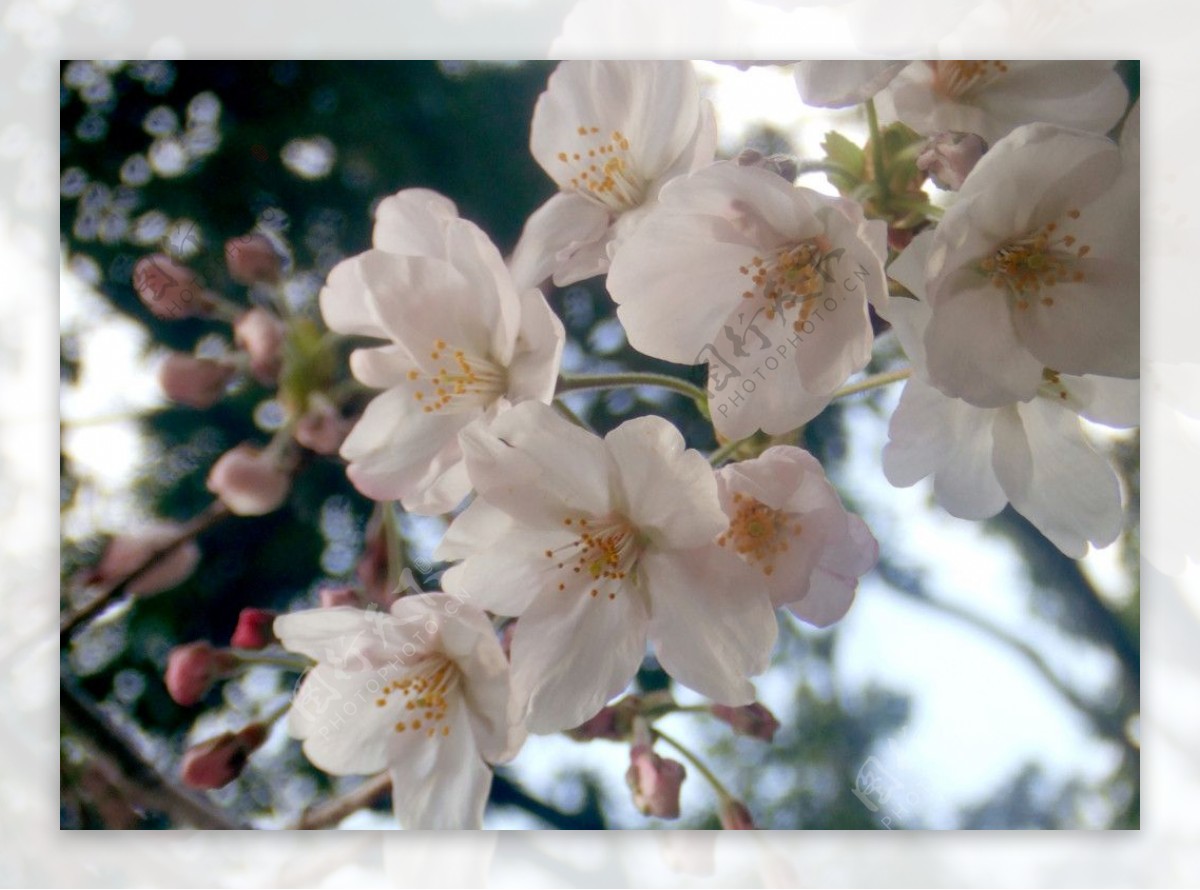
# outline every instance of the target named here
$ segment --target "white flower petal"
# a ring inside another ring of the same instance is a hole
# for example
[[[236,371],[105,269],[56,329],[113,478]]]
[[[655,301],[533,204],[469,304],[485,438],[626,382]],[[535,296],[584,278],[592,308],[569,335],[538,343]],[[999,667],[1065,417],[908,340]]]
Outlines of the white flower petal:
[[[809,105],[830,108],[842,108],[861,103],[871,98],[888,84],[909,63],[905,61],[885,60],[812,60],[796,62],[794,74],[802,101]]]
[[[400,255],[446,258],[445,229],[458,215],[456,206],[450,199],[432,190],[413,187],[383,199],[376,208],[372,244],[377,249]]]
[[[564,518],[575,514],[606,515],[610,506],[607,457],[602,440],[567,421],[552,408],[537,402],[525,402],[502,414],[489,424],[476,424],[464,430],[460,439],[472,483],[482,497],[528,526],[561,529]]]
[[[403,751],[396,751],[391,763],[393,808],[401,827],[411,830],[456,830],[480,828],[492,780],[492,772],[481,758],[474,741],[467,706],[457,700],[446,716],[449,735],[438,734],[431,738],[410,732],[401,734],[393,733],[394,737],[409,736],[414,738]]]
[[[603,273],[608,267],[607,256],[603,249],[611,221],[610,211],[578,194],[559,192],[541,205],[527,220],[510,261],[512,275],[518,287],[538,286],[553,276],[556,285],[562,286]]]
[[[674,425],[655,415],[626,421],[608,434],[603,441],[612,460],[612,471],[620,487],[626,517],[658,546],[689,548],[706,544],[724,529],[726,520],[718,502],[716,481],[708,461],[696,451],[685,448],[684,440]]]
[[[573,590],[542,595],[518,620],[512,644],[512,661],[515,719],[526,720],[530,732],[549,733],[577,726],[591,717],[631,682],[645,654],[647,619],[646,607],[637,591],[628,586],[611,599],[605,595],[595,597]]]
[[[1086,554],[1089,542],[1098,547],[1103,547],[1115,540],[1121,530],[1123,519],[1119,484],[1112,466],[1087,443],[1075,415],[1063,408],[1040,399],[1017,407],[1033,456],[1032,476],[1027,486],[1009,496],[1015,509],[1027,518],[1052,542],[1069,557],[1080,558]]]
[[[721,704],[737,706],[752,703],[756,693],[748,678],[766,669],[777,632],[776,619],[758,573],[721,548],[711,545],[687,551],[647,552],[639,565],[651,603],[650,636],[659,663],[676,680]]]

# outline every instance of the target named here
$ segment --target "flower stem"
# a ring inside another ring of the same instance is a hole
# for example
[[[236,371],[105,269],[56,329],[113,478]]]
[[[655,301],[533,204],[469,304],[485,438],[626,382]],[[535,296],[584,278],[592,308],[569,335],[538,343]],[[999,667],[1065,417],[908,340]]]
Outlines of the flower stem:
[[[620,372],[619,373],[588,375],[560,375],[556,394],[567,392],[594,389],[605,389],[647,385],[661,387],[674,390],[702,404],[707,400],[707,393],[701,388],[685,380],[669,375],[650,372]]]
[[[911,368],[903,368],[896,370],[879,373],[842,387],[835,392],[832,397],[833,400],[888,385],[892,383],[907,379],[911,374]]]
[[[694,766],[715,790],[721,803],[731,800],[736,800],[733,796],[707,765],[702,762],[698,757],[680,742],[655,727],[651,730],[655,736],[674,748]]]
[[[873,156],[874,177],[880,193],[881,203],[886,202],[890,196],[890,190],[886,177],[884,167],[884,151],[876,109],[873,99],[868,99],[865,104],[868,125]]]
[[[713,451],[708,460],[712,466],[717,467],[732,455],[746,440],[742,439],[727,442]]]
[[[262,665],[282,668],[302,672],[313,663],[305,657],[288,652],[270,652],[235,649],[234,652],[239,662],[244,665]]]

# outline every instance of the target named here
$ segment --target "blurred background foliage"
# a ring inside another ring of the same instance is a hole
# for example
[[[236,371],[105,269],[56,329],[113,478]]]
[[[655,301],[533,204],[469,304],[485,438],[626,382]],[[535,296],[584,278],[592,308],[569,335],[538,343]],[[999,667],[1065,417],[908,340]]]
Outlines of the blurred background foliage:
[[[222,243],[259,226],[275,230],[292,249],[285,292],[292,310],[317,316],[314,297],[333,264],[369,246],[373,206],[379,198],[414,185],[446,193],[508,253],[526,218],[554,189],[526,150],[528,121],[552,65],[409,62],[74,62],[63,63],[61,95],[61,214],[64,267],[100,294],[114,312],[143,325],[153,346],[188,351],[230,337],[227,324],[209,320],[161,321],[150,314],[131,289],[131,271],[138,257],[163,250],[185,260],[225,297],[247,306],[262,297],[228,280]],[[217,689],[195,710],[173,704],[160,679],[170,646],[199,638],[226,645],[241,608],[314,606],[321,584],[353,582],[373,506],[348,485],[338,459],[308,457],[284,508],[265,517],[228,519],[201,535],[202,568],[176,590],[133,603],[63,641],[62,826],[173,828],[179,811],[132,805],[121,746],[169,780],[185,745],[243,721],[261,699],[285,694],[296,676],[261,670]],[[1123,583],[1132,590],[1118,604],[1100,595],[1088,576],[1010,510],[986,526],[1019,553],[1044,623],[1112,658],[1111,682],[1090,696],[1071,688],[1033,645],[981,617],[929,597],[919,554],[897,553],[883,534],[879,577],[892,591],[1011,648],[1014,655],[1066,687],[1063,706],[1079,710],[1098,738],[1122,751],[1100,788],[1047,772],[1036,762],[999,782],[988,799],[962,805],[954,824],[979,828],[1081,827],[1081,800],[1098,795],[1108,802],[1104,826],[1138,826],[1138,757],[1133,724],[1138,706],[1137,521],[1124,546]],[[731,788],[743,796],[763,828],[880,828],[880,818],[849,793],[864,762],[904,728],[912,706],[909,692],[873,684],[842,689],[834,665],[840,631],[816,633],[784,620],[775,662],[788,686],[783,728],[771,746],[697,723],[693,737]],[[211,502],[204,480],[215,457],[241,441],[269,439],[273,393],[247,377],[210,411],[168,405],[138,418],[146,458],[132,483],[147,514],[186,522]],[[493,813],[517,813],[516,825],[535,827],[645,827],[625,802],[621,771],[600,763],[566,770],[551,762],[501,769],[493,794]],[[240,781],[209,796],[234,823],[283,827],[326,794],[353,786],[355,780],[333,780],[308,765],[295,743],[282,741],[258,753]],[[573,371],[664,369],[703,384],[703,369],[667,366],[629,350],[599,278],[548,294],[569,332],[565,366]],[[643,388],[577,396],[573,403],[600,432],[640,413],[660,412],[678,424],[692,447],[714,447],[710,426],[684,398]],[[848,411],[838,405],[804,428],[802,444],[818,456],[835,482],[845,479]],[[63,543],[63,604],[70,606],[76,573],[97,559],[112,529],[76,521]],[[85,324],[63,330],[61,369],[64,388],[78,381]],[[62,511],[71,517],[88,482],[77,477],[69,448],[62,455]],[[1130,438],[1117,450],[1133,518],[1137,516],[1137,441]],[[426,553],[437,524],[404,522],[410,553]],[[746,141],[768,151],[789,150],[786,135],[765,127]],[[638,677],[644,689],[663,687],[667,678],[650,662]],[[715,813],[684,812],[685,827],[717,827]],[[438,567],[415,559],[417,580],[435,586]],[[885,412],[872,396],[860,409],[881,424]],[[922,827],[919,811],[892,827]]]

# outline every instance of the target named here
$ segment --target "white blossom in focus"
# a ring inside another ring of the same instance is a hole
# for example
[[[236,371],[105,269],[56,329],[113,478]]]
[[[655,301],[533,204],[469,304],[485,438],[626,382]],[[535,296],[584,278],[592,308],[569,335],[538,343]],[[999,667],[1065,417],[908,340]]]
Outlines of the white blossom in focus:
[[[509,666],[488,618],[473,606],[442,594],[404,596],[386,612],[340,607],[284,614],[275,620],[274,629],[286,649],[315,659],[317,665],[305,674],[287,721],[290,735],[303,741],[303,752],[316,767],[336,775],[372,774],[387,770],[392,774],[394,811],[403,829],[479,829],[493,776],[488,764],[511,760],[523,741],[523,729],[508,722],[510,702]]]
[[[944,131],[975,133],[991,145],[1021,125],[1038,122],[1057,124],[1099,134],[1107,133],[1120,119],[1128,104],[1128,92],[1111,61],[945,61],[913,61],[877,96],[881,120],[899,120],[925,136]]]
[[[829,482],[816,458],[805,450],[790,446],[767,448],[759,457],[727,465],[716,472],[721,503],[730,520],[729,529],[718,538],[718,545],[732,550],[761,574],[774,607],[786,607],[798,617],[821,628],[843,618],[853,601],[859,577],[874,567],[878,558],[878,544],[861,518],[845,510],[835,488]]]
[[[400,500],[408,511],[433,514],[454,509],[471,489],[462,462],[457,433],[474,421],[488,421],[515,403],[530,399],[549,402],[553,396],[564,338],[562,325],[536,288],[518,289],[494,244],[475,224],[459,218],[452,202],[434,192],[412,188],[384,200],[377,210],[372,249],[334,267],[319,300],[326,323],[335,331],[393,341],[388,345],[358,350],[351,355],[351,370],[359,382],[386,390],[370,403],[340,449],[349,462],[348,477],[361,492],[376,500]]]
[[[551,277],[560,286],[605,273],[619,244],[628,236],[667,180],[711,162],[715,149],[716,132],[711,105],[700,98],[699,84],[692,63],[683,61],[561,61],[535,106],[529,147],[536,161],[556,183],[560,190],[530,216],[511,260],[514,277],[523,284],[539,284]]]
[[[930,382],[947,394],[983,407],[997,407],[1036,396],[1047,367],[1060,374],[1137,377],[1139,366],[1139,213],[1137,164],[1124,163],[1119,147],[1106,137],[1037,123],[1020,128],[991,148],[972,170],[934,234],[923,273],[925,293],[931,316],[924,338]]]
[[[932,474],[935,498],[951,515],[976,520],[995,515],[1009,502],[1067,556],[1085,556],[1089,542],[1099,548],[1113,542],[1122,529],[1123,513],[1118,479],[1109,461],[1092,447],[1078,418],[1122,429],[1138,423],[1138,381],[1115,378],[1064,375],[1044,368],[1034,398],[984,409],[944,394],[926,382],[924,334],[931,315],[923,290],[924,255],[937,246],[935,233],[920,234],[889,269],[889,274],[914,292],[918,299],[892,299],[887,315],[913,365],[913,377],[907,381],[898,406],[889,423],[889,441],[883,452],[883,470],[891,484],[904,488]]]
[[[580,725],[628,685],[643,661],[648,639],[663,669],[681,683],[723,704],[749,704],[756,696],[748,678],[766,669],[777,626],[760,574],[714,541],[729,525],[720,505],[714,473],[703,456],[687,449],[676,427],[656,416],[626,421],[602,439],[574,425],[546,406],[531,402],[517,406],[490,425],[473,427],[462,434],[467,467],[478,497],[451,525],[437,552],[437,559],[464,560],[444,573],[443,588],[497,614],[519,616],[511,649],[517,722],[527,720],[531,732],[552,732]]]
[[[709,365],[710,410],[716,430],[725,438],[740,439],[759,429],[774,434],[792,430],[821,412],[836,389],[869,361],[873,339],[867,304],[881,305],[888,299],[883,264],[886,254],[886,225],[881,221],[865,219],[859,204],[794,186],[768,170],[724,161],[667,185],[655,207],[615,258],[607,282],[631,345],[645,354],[677,363]]]

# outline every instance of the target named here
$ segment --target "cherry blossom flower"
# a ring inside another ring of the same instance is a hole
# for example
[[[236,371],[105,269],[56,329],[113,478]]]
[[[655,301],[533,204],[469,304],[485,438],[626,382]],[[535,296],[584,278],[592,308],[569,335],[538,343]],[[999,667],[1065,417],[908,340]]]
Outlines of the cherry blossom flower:
[[[511,261],[517,281],[538,285],[550,276],[560,287],[605,272],[619,244],[627,237],[667,180],[712,162],[716,135],[711,105],[701,100],[698,80],[690,61],[615,62],[611,61],[567,61],[559,64],[534,109],[529,148],[536,160],[561,190],[531,214]]]
[[[714,541],[729,525],[719,503],[715,475],[701,454],[685,450],[679,431],[660,417],[642,417],[624,423],[602,439],[575,426],[544,405],[525,402],[487,426],[475,426],[462,435],[467,467],[479,497],[451,524],[435,556],[464,561],[443,574],[443,587],[501,615],[519,615],[511,650],[518,721],[527,719],[531,732],[551,732],[581,725],[630,682],[644,658],[648,637],[662,667],[678,681],[719,702],[732,705],[748,704],[756,698],[749,677],[766,669],[777,626],[759,574]]]
[[[796,62],[794,73],[801,99],[808,105],[831,108],[843,108],[861,103],[871,98],[890,83],[909,63],[905,61],[885,60],[811,60]]]
[[[1137,377],[1139,362],[1139,232],[1136,164],[1122,164],[1120,149],[1107,138],[1037,123],[1020,128],[991,148],[963,183],[957,203],[945,214],[927,254],[923,288],[931,314],[924,344],[930,381],[945,393],[984,408],[1034,398],[1042,384],[1045,367],[1061,374]]]
[[[888,316],[915,368],[889,424],[889,441],[883,452],[883,469],[891,484],[904,488],[932,474],[935,498],[948,512],[963,519],[982,519],[997,514],[1009,502],[1067,556],[1083,557],[1089,542],[1100,548],[1112,542],[1120,532],[1123,519],[1119,483],[1111,464],[1090,445],[1078,417],[1117,428],[1135,426],[1138,421],[1138,383],[1134,380],[1061,374],[1044,368],[1034,399],[984,409],[945,395],[926,382],[924,334],[932,313],[923,293],[925,254],[938,247],[935,233],[923,233],[889,269],[889,273],[918,296],[913,300],[892,300]]]
[[[357,350],[351,357],[351,371],[364,384],[386,390],[371,402],[340,448],[349,463],[348,477],[362,493],[376,500],[400,500],[408,511],[433,514],[452,510],[470,491],[457,439],[459,431],[475,420],[493,418],[516,402],[531,399],[549,402],[553,395],[564,338],[563,328],[535,287],[519,291],[495,246],[477,226],[458,217],[453,202],[433,192],[411,188],[383,201],[377,211],[372,250],[338,264],[331,272],[319,300],[326,323],[336,331],[393,341],[388,345]]]
[[[878,305],[887,299],[883,262],[886,255],[886,226],[880,221],[866,221],[858,204],[796,187],[765,169],[720,162],[667,185],[653,210],[615,258],[607,283],[632,346],[645,354],[680,363],[709,363],[710,409],[717,431],[729,439],[743,438],[758,429],[774,434],[789,431],[820,413],[837,387],[869,361],[873,338],[867,303]]]
[[[879,547],[862,519],[846,510],[815,457],[802,449],[790,446],[770,447],[758,457],[725,466],[716,472],[722,507],[730,518],[728,530],[718,538],[719,545],[732,550],[761,573],[774,607],[785,607],[799,618],[823,628],[843,617],[853,601],[859,577],[876,565]]]
[[[510,690],[508,665],[486,615],[461,600],[438,593],[407,596],[393,604],[390,613],[343,607],[286,614],[275,620],[275,631],[286,648],[318,661],[304,677],[288,719],[289,734],[303,741],[304,754],[320,769],[336,775],[368,774],[389,770],[392,776],[394,809],[402,827],[412,829],[479,829],[493,776],[488,765],[512,758],[523,741],[523,730],[508,723]]]
[[[969,60],[965,61],[921,61],[911,63],[877,96],[882,120],[898,119],[926,136],[942,131],[974,132],[991,145],[1019,126],[1036,122],[1052,123],[1100,134],[1106,133],[1120,120],[1128,102],[1128,93],[1111,61],[1003,61]]]

